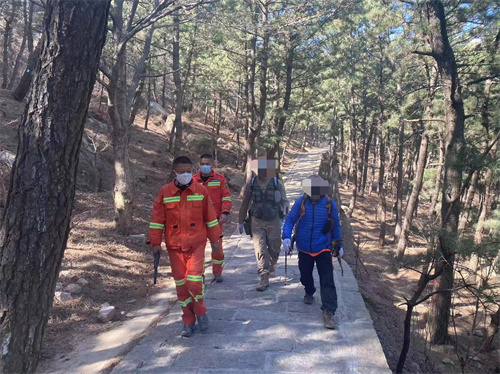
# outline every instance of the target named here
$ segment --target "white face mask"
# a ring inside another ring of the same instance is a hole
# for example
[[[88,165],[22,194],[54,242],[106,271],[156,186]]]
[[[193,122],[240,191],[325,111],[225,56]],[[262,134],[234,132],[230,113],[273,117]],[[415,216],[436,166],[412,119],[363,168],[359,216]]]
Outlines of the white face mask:
[[[190,183],[192,179],[192,174],[190,173],[183,173],[181,174],[175,173],[177,182],[181,185],[186,185]]]

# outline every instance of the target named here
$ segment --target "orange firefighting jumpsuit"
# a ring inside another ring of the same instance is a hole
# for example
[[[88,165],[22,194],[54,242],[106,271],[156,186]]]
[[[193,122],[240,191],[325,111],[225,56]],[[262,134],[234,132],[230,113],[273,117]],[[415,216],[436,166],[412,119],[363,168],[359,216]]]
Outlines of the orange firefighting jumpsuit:
[[[154,203],[153,211],[149,229],[150,241],[152,245],[161,245],[162,235],[165,231],[165,241],[169,256],[178,299],[181,305],[183,313],[182,317],[184,325],[194,325],[197,316],[203,316],[206,312],[206,307],[203,300],[204,294],[203,274],[204,270],[205,249],[207,238],[212,242],[218,242],[222,234],[218,220],[207,191],[204,187],[194,181],[185,191],[177,187],[174,181],[162,187]]]
[[[222,213],[230,213],[232,206],[232,202],[231,195],[224,176],[212,170],[208,180],[203,181],[201,171],[194,176],[194,180],[207,188],[215,210],[218,220]],[[220,246],[221,250],[216,254],[212,253],[212,267],[214,276],[220,276],[222,273],[222,268],[224,257],[222,246],[222,236],[220,242]],[[220,225],[222,231],[222,223]]]

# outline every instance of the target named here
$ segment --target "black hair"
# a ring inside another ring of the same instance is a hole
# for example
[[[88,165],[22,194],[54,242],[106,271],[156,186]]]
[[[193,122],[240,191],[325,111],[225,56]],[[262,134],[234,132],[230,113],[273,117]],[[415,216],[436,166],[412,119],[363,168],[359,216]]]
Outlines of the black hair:
[[[203,159],[209,159],[213,160],[213,156],[207,153],[204,154],[200,156],[200,160]]]
[[[184,156],[180,156],[176,158],[175,158],[173,162],[173,168],[180,164],[188,164],[192,165],[192,162],[188,157]]]

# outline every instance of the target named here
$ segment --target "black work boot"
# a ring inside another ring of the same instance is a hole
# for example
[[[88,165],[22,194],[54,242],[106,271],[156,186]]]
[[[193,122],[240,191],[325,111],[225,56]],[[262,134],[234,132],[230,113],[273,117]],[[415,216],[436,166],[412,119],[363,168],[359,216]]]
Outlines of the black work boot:
[[[216,275],[214,276],[215,280],[216,283],[220,283],[223,282],[223,279],[221,275]]]
[[[207,315],[205,313],[205,315],[197,317],[198,325],[200,331],[205,331],[208,329],[209,325],[209,323]]]
[[[194,325],[184,325],[180,335],[183,337],[190,337],[192,334],[194,329]]]
[[[308,305],[313,304],[314,300],[314,296],[313,295],[305,294],[304,299],[303,297],[303,302]]]

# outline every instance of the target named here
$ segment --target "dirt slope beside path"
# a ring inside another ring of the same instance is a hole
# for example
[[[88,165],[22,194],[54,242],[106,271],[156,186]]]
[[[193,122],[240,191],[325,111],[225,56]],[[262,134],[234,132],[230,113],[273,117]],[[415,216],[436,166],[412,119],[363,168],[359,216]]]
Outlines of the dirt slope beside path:
[[[346,261],[350,264],[357,278],[363,298],[372,318],[390,367],[395,370],[402,346],[403,336],[403,326],[405,315],[404,296],[411,297],[416,286],[420,275],[415,271],[404,269],[395,270],[394,263],[395,244],[390,242],[394,232],[394,216],[388,211],[388,230],[386,239],[387,243],[383,249],[378,247],[379,224],[375,221],[377,202],[376,194],[365,194],[363,198],[358,198],[352,219],[342,216],[344,241],[348,240],[347,246],[356,250],[345,251]],[[412,323],[411,345],[406,362],[405,372],[414,373],[459,373],[460,368],[453,340],[446,346],[425,346],[426,333],[425,328],[429,306],[428,301],[414,308]],[[453,312],[457,322],[458,343],[461,356],[468,350],[467,343],[471,344],[469,355],[478,351],[482,338],[471,333],[474,311],[469,299],[458,296],[455,297]],[[466,367],[466,373],[497,372],[500,340],[497,334],[495,341],[496,350],[489,352],[480,352]],[[417,265],[420,253],[424,250],[426,245],[422,238],[411,234],[407,251],[408,259],[414,257]],[[352,192],[344,186],[340,186],[344,210],[346,210]],[[489,319],[483,318],[479,326],[489,323]],[[454,340],[453,326],[450,326],[450,338]]]

